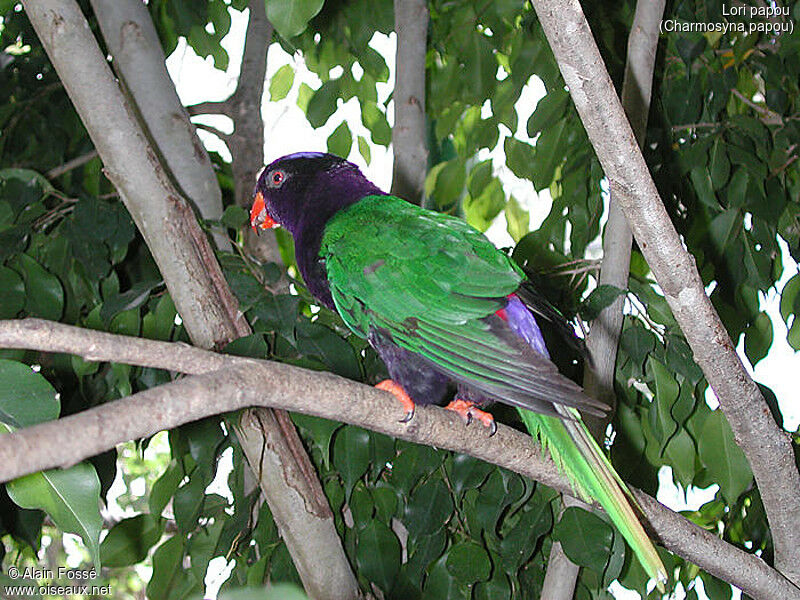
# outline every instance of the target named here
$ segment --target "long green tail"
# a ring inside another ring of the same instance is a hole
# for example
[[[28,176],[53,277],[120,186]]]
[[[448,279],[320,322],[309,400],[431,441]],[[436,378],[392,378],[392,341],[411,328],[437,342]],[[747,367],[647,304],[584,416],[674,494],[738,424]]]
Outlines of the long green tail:
[[[598,501],[635,553],[648,575],[656,580],[659,590],[663,591],[667,574],[662,562],[634,511],[633,507],[639,508],[638,504],[588,431],[577,410],[556,405],[557,410],[563,415],[563,419],[539,414],[523,409],[518,409],[522,419],[532,436],[540,441],[543,447],[549,451],[555,463],[569,478],[579,496],[587,502]]]

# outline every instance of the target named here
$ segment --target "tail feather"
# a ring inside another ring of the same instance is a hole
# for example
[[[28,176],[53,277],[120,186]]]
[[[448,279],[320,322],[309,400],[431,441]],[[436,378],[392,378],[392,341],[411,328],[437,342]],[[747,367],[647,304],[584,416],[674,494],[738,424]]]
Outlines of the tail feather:
[[[666,570],[655,548],[644,530],[634,509],[642,510],[583,423],[576,409],[554,405],[562,418],[538,414],[525,410],[518,410],[530,433],[539,440],[550,453],[559,468],[570,480],[577,495],[587,502],[598,501],[635,553],[649,576],[654,578],[659,589],[663,591],[667,576]]]

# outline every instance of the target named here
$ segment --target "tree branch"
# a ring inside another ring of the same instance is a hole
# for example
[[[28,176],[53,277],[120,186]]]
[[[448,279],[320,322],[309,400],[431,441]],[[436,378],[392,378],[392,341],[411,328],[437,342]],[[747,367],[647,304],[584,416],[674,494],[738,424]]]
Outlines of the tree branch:
[[[197,123],[193,122],[193,126],[197,129],[201,129],[210,133],[216,136],[226,143],[230,140],[231,134],[226,133],[214,126],[201,123]]]
[[[429,16],[426,0],[394,0],[395,26],[397,41],[395,85],[393,95],[395,118],[392,134],[393,160],[393,175],[391,193],[417,204],[422,203],[428,156],[425,105],[425,65]]]
[[[107,176],[118,190],[157,263],[178,311],[194,344],[204,348],[219,347],[236,338],[250,333],[250,328],[240,312],[204,233],[200,230],[191,208],[172,183],[118,86],[85,18],[74,0],[26,0],[24,4],[28,16],[63,83],[105,166]],[[311,542],[325,548],[319,552],[338,565],[348,565],[321,486],[316,477],[308,478],[313,469],[288,415],[282,410],[260,420],[258,435],[263,435],[258,452],[248,454],[248,460],[269,484],[262,488],[309,595],[318,599],[355,596],[352,573],[339,571],[339,579],[319,580],[317,558],[306,548]],[[292,516],[300,509],[309,515],[307,531],[288,531],[304,522]],[[243,421],[237,432],[242,440],[256,434],[244,430],[253,423]],[[327,526],[311,526],[312,518],[326,522]],[[292,543],[299,540],[307,545],[303,548],[296,548]]]
[[[0,347],[78,354],[89,360],[104,360],[157,368],[180,369],[195,375],[70,416],[0,436],[0,480],[4,481],[47,468],[66,467],[129,440],[137,439],[207,416],[254,406],[279,406],[292,411],[350,423],[405,440],[461,452],[514,471],[569,495],[571,486],[548,457],[544,457],[528,435],[500,424],[496,435],[488,438],[483,428],[465,427],[458,416],[439,407],[419,406],[410,425],[398,422],[404,411],[386,392],[324,372],[312,371],[280,363],[217,354],[181,344],[126,337],[35,319],[0,321]],[[758,599],[800,600],[800,590],[759,558],[726,543],[639,491],[633,490],[654,535],[666,548]]]
[[[233,159],[232,164],[236,203],[243,206],[250,203],[257,176],[264,164],[264,126],[261,114],[261,108],[266,70],[267,52],[272,36],[273,29],[266,16],[264,2],[260,0],[250,0],[249,5],[249,17],[240,73],[236,90],[226,102],[230,108],[229,116],[234,120],[234,132],[230,137],[228,145]]]
[[[45,177],[50,180],[54,179],[74,169],[79,168],[98,156],[97,150],[93,150],[82,155],[72,159],[61,165],[50,170],[45,173]]]
[[[800,480],[789,436],[778,428],[759,389],[744,367],[729,336],[706,294],[694,260],[685,249],[662,203],[593,38],[578,0],[533,0],[534,6],[589,137],[637,241],[694,353],[694,357],[714,391],[731,426],[736,440],[749,460],[764,503],[775,546],[776,567],[793,581],[800,583],[800,500]]]
[[[186,110],[180,101],[165,64],[166,59],[155,28],[146,6],[139,0],[90,0],[92,7],[109,50],[114,58],[113,64],[135,104],[147,134],[160,155],[161,161],[178,189],[195,204],[204,219],[219,219],[222,213],[222,201],[220,189],[207,152],[200,140]],[[213,238],[220,249],[230,250],[230,243],[226,235],[216,233]]]
[[[221,101],[206,101],[184,107],[190,116],[194,116],[210,114],[219,114],[231,117],[231,108],[228,100]]]
[[[250,13],[241,69],[235,92],[226,102],[229,108],[228,115],[234,120],[234,132],[228,144],[232,157],[235,199],[239,206],[249,207],[257,176],[264,164],[264,153],[265,131],[261,111],[264,89],[268,51],[273,35],[273,27],[266,17],[264,1],[250,0],[249,7]],[[244,233],[246,251],[262,262],[282,263],[275,233],[270,231],[257,235],[248,228]],[[288,288],[288,281],[282,277],[279,284]]]
[[[664,13],[665,0],[648,1],[638,0],[628,40],[626,66],[622,90],[622,104],[640,148],[644,141],[649,110],[656,53],[659,37],[659,25]],[[614,386],[619,339],[622,327],[625,295],[621,295],[610,305],[604,309],[592,323],[586,342],[593,363],[586,365],[584,373],[584,390],[589,396],[602,401],[614,409],[616,402]],[[611,193],[609,204],[609,214],[603,237],[603,259],[597,285],[611,285],[621,289],[628,288],[632,235],[621,209],[616,194]],[[571,563],[556,541],[550,555],[542,595],[553,600],[567,600],[573,597],[578,571],[577,567],[570,568],[562,563]],[[587,424],[596,439],[603,439],[607,420],[586,418]],[[550,577],[550,568],[555,570],[554,576]],[[547,588],[549,582],[553,587]]]

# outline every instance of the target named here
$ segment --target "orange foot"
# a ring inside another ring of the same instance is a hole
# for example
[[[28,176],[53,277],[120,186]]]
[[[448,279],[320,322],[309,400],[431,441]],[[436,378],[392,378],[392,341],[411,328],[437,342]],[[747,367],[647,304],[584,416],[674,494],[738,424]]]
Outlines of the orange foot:
[[[405,416],[398,422],[407,423],[413,418],[415,410],[415,403],[403,388],[401,385],[390,379],[386,379],[375,385],[376,388],[391,393],[401,404],[406,410]]]
[[[489,428],[489,437],[493,436],[497,430],[497,426],[493,417],[490,413],[486,412],[475,407],[474,403],[456,398],[445,407],[446,409],[458,413],[464,420],[468,426],[473,418],[479,420],[485,427]]]

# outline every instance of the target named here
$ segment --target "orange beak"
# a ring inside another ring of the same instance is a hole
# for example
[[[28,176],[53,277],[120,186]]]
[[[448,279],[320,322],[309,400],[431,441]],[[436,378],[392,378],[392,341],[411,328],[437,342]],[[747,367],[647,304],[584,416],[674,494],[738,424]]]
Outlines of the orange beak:
[[[279,225],[268,213],[263,196],[261,192],[257,192],[254,199],[250,214],[250,220],[251,226],[256,233],[258,233],[262,230],[278,227]]]

